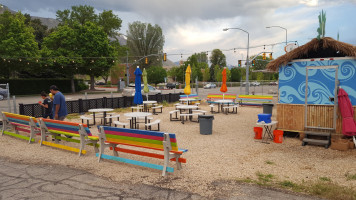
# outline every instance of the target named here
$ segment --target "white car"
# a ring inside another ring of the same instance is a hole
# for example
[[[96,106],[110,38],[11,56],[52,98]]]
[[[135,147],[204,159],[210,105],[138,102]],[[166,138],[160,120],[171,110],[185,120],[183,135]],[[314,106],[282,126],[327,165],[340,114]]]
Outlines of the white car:
[[[253,82],[251,82],[251,86],[259,86],[261,84],[259,82],[255,81]]]
[[[135,84],[130,84],[129,86],[124,88],[122,94],[122,96],[134,96],[135,94]],[[162,91],[155,88],[150,85],[148,85],[149,91],[148,95],[150,95],[161,94],[162,92]],[[143,88],[144,88],[144,84],[141,84],[141,91],[142,95],[144,95]]]
[[[213,83],[209,83],[205,85],[204,88],[205,89],[216,88],[216,84]]]

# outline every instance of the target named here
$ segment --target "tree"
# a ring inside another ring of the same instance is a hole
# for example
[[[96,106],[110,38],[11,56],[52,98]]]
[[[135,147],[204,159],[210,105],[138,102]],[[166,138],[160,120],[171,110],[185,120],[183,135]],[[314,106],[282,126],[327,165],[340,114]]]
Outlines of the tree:
[[[209,82],[210,77],[210,73],[208,65],[207,64],[204,68],[203,77],[203,81],[207,82],[208,80]]]
[[[183,82],[183,81],[185,74],[186,66],[184,65],[182,65],[178,67],[173,67],[168,71],[168,75],[172,77],[175,81],[179,82]]]
[[[225,67],[226,67],[226,57],[222,52],[220,49],[214,49],[212,52],[212,53],[210,57],[210,61],[212,65],[213,66],[218,65],[220,68]]]
[[[104,10],[103,12],[99,14],[98,19],[98,24],[102,26],[105,33],[107,33],[108,36],[113,37],[116,35],[116,31],[120,30],[122,22],[122,20],[112,13],[112,10],[107,10],[109,11]]]
[[[232,68],[231,71],[231,81],[234,82],[240,82],[241,78],[241,73],[239,68]]]
[[[38,44],[39,49],[41,49],[41,47],[44,37],[46,37],[48,34],[48,26],[41,24],[43,23],[39,20],[41,19],[31,19],[31,16],[28,14],[24,14],[25,18],[25,24],[32,27],[34,30],[35,39]]]
[[[196,54],[197,59],[199,63],[208,63],[208,59],[207,54],[206,52],[203,52]]]
[[[254,65],[253,67],[251,63],[250,68],[254,69],[255,70],[262,70],[266,69],[267,64],[271,61],[269,57],[267,55],[266,60],[263,60],[263,58],[260,54],[260,56],[257,56],[255,59],[255,67]],[[251,59],[256,56],[251,56],[250,59]],[[251,62],[252,63],[252,60],[250,60]]]
[[[2,66],[0,72],[5,78],[9,78],[11,75],[14,77],[16,71],[25,70],[29,68],[39,56],[38,45],[33,34],[33,28],[25,25],[25,17],[19,12],[13,15],[7,10],[2,14],[0,16],[0,54],[2,59],[5,59],[1,65]]]
[[[80,23],[78,24],[83,25],[87,22],[97,22],[98,18],[98,17],[95,13],[94,7],[89,6],[85,5],[81,5],[79,6],[72,6],[71,9],[73,10],[66,9],[62,11],[58,10],[56,13],[57,19],[58,20],[60,21],[60,25],[62,25],[66,24],[72,27],[76,23]]]
[[[161,66],[152,66],[147,69],[147,78],[149,83],[153,83],[156,84],[164,82],[164,78],[167,77],[167,73],[165,69]]]
[[[151,65],[157,65],[162,66],[162,58],[163,46],[165,41],[161,27],[156,24],[154,26],[149,23],[142,23],[137,21],[130,24],[127,33],[127,45],[130,50],[130,54],[136,57],[136,59],[140,59],[144,56],[155,54],[160,54],[154,57],[148,57],[148,64],[145,64],[145,59],[143,59],[136,64],[147,67]]]

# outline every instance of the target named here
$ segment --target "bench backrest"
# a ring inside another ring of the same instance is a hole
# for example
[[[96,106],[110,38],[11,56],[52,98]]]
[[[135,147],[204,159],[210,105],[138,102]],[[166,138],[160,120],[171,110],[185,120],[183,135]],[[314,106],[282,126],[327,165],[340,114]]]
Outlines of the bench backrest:
[[[161,132],[151,131],[132,129],[118,128],[114,127],[103,126],[101,127],[105,133],[106,141],[110,143],[110,142],[117,143],[125,145],[142,147],[144,148],[160,150],[164,150],[163,142],[165,138],[164,137],[165,133]],[[169,135],[172,151],[178,151],[178,148],[175,134],[169,134]]]
[[[192,94],[188,95],[180,95],[180,99],[193,98],[199,98],[197,94]]]
[[[16,124],[30,126],[31,120],[32,119],[35,124],[33,125],[39,126],[39,125],[36,118],[28,116],[22,115],[11,113],[6,112],[2,112],[4,117],[11,123]]]
[[[236,99],[236,95],[234,94],[223,94],[225,95],[221,94],[208,94],[207,97],[209,99],[224,99],[222,98],[227,99]]]
[[[42,119],[42,121],[48,130],[48,131],[60,134],[70,133],[72,134],[76,134],[80,135],[79,132],[80,128],[79,125],[82,125],[84,128],[88,136],[90,136],[92,135],[89,129],[86,124],[77,123],[64,121],[47,119]]]
[[[257,95],[239,95],[238,97],[239,99],[243,99],[258,100],[272,100],[273,98],[273,96]]]

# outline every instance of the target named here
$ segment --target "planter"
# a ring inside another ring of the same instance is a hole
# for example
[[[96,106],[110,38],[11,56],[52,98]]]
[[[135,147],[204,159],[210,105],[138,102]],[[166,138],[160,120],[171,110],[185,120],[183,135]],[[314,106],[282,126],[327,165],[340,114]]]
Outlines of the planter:
[[[331,143],[330,148],[334,150],[337,150],[344,151],[348,150],[350,145],[349,144],[349,140],[345,139],[331,139]]]

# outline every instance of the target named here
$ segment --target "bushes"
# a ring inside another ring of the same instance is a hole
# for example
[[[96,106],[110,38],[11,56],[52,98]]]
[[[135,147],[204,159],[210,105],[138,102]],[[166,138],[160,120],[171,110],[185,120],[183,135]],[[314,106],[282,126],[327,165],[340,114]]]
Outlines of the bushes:
[[[52,85],[56,85],[62,93],[70,93],[71,91],[71,80],[69,79],[0,79],[0,84],[2,84],[9,83],[10,89],[10,94],[13,95],[21,95],[36,94],[40,94],[42,90],[43,91],[49,92],[49,87]],[[75,87],[76,91],[79,91],[87,88],[87,87],[83,82],[83,80],[74,80]]]

